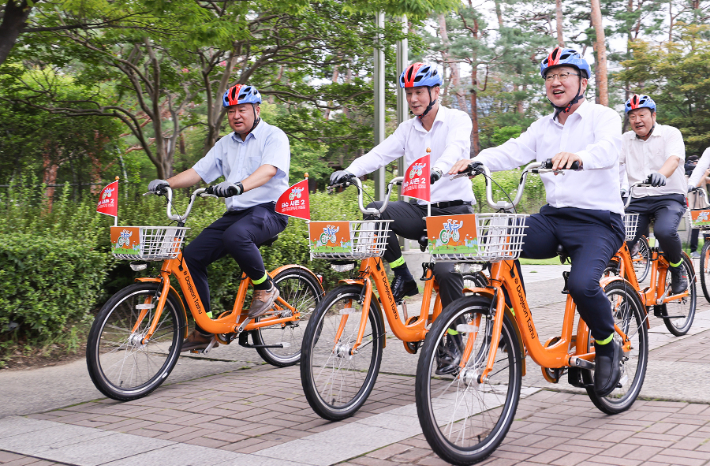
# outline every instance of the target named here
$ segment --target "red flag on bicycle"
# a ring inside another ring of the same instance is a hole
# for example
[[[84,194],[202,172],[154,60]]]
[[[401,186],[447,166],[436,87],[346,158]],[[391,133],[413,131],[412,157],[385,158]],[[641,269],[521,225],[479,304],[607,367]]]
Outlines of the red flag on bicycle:
[[[308,180],[306,179],[288,188],[279,198],[276,204],[276,212],[286,215],[307,220],[310,220],[310,208],[309,201]]]
[[[426,201],[430,201],[430,155],[429,154],[417,160],[411,165],[405,171],[401,194],[407,196]]]
[[[97,207],[97,212],[115,217],[117,217],[118,201],[118,180],[117,180],[104,187],[100,194],[100,198]]]

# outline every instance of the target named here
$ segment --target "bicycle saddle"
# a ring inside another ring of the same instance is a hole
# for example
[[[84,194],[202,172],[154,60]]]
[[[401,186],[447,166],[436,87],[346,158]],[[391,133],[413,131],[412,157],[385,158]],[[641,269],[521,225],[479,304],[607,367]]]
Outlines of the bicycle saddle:
[[[257,247],[268,246],[266,247],[273,245],[276,241],[278,239],[279,235],[277,233],[277,235],[273,237],[268,239],[264,242],[257,245]]]
[[[568,258],[568,255],[562,244],[558,244],[557,249],[557,254],[560,258],[561,264],[565,264]]]
[[[428,245],[428,238],[426,235],[419,237],[418,241],[420,248],[420,249],[423,253],[426,249]]]

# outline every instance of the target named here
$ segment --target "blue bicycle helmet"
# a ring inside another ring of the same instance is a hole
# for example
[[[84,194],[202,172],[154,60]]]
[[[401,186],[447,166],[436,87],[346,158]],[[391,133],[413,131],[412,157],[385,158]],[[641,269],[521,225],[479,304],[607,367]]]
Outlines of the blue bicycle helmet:
[[[433,66],[424,64],[418,62],[410,65],[401,73],[399,80],[399,84],[401,88],[410,88],[424,86],[439,86],[443,84],[443,80],[437,69]]]
[[[625,113],[629,114],[628,113],[633,110],[641,108],[646,108],[650,109],[652,113],[656,113],[656,104],[650,96],[646,95],[639,95],[635,94],[625,102]]]
[[[225,91],[223,98],[223,106],[227,107],[235,105],[248,103],[255,104],[259,104],[262,102],[261,95],[257,89],[253,86],[247,85],[237,84]]]
[[[543,78],[545,78],[546,73],[549,69],[560,66],[570,66],[578,69],[582,75],[581,77],[588,79],[591,75],[591,70],[589,65],[587,62],[576,50],[572,49],[556,47],[540,64],[540,73]]]

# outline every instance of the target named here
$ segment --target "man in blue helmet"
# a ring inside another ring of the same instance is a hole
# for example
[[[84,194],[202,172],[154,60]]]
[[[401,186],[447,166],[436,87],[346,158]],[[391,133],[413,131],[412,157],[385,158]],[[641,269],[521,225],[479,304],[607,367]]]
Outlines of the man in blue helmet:
[[[552,169],[571,168],[576,161],[582,170],[565,172],[563,177],[549,173],[541,175],[546,191],[548,203],[537,213],[526,218],[527,227],[521,257],[539,259],[555,257],[560,244],[573,261],[567,285],[580,314],[591,330],[596,352],[594,390],[601,396],[607,396],[615,389],[620,379],[621,344],[615,340],[614,320],[609,301],[598,283],[609,260],[622,245],[625,235],[619,177],[619,152],[621,148],[621,117],[612,109],[586,101],[584,95],[591,72],[588,64],[576,50],[557,47],[541,62],[541,75],[545,81],[546,94],[555,111],[533,123],[520,137],[508,141],[499,147],[484,150],[472,161],[462,160],[451,169],[450,174],[459,173],[470,167],[475,170],[481,162],[493,171],[509,170],[533,161],[552,160]],[[581,386],[578,371],[570,369],[570,381]]]
[[[414,63],[406,68],[399,78],[399,86],[405,89],[406,97],[410,111],[415,117],[400,124],[393,134],[365,155],[355,160],[344,170],[334,172],[331,176],[331,184],[341,183],[355,176],[359,177],[372,172],[403,156],[407,167],[426,154],[426,149],[430,147],[432,215],[470,214],[475,200],[470,182],[464,178],[453,180],[440,178],[460,158],[470,156],[472,121],[466,112],[441,106],[438,101],[442,79],[435,66],[421,63]],[[418,240],[426,234],[426,223],[427,207],[424,201],[400,202],[391,202],[381,218],[394,220],[384,257],[393,270],[394,276],[391,288],[395,301],[399,302],[406,296],[412,296],[418,294],[418,286],[404,260],[396,235]],[[433,271],[439,286],[439,291],[443,307],[463,295],[463,277],[454,271],[453,263],[436,263]],[[458,347],[453,346],[450,353],[439,359],[439,368],[436,372],[441,374],[454,372],[460,356]],[[381,202],[374,202],[367,207],[380,206]]]
[[[223,176],[226,180],[215,186],[215,194],[226,198],[227,213],[203,230],[183,251],[183,256],[206,312],[210,315],[210,298],[207,277],[207,265],[229,254],[236,260],[242,270],[252,281],[255,289],[249,313],[250,318],[261,316],[271,308],[279,293],[266,272],[258,247],[284,230],[288,222],[287,217],[275,212],[275,204],[280,194],[287,190],[290,159],[289,142],[285,132],[260,120],[261,95],[255,87],[238,84],[228,89],[223,96],[223,105],[226,109],[229,124],[234,132],[220,139],[208,153],[191,168],[166,180],[152,180],[149,185],[150,192],[160,192],[163,187],[186,188],[203,181],[209,183]],[[197,327],[183,343],[182,351],[206,348],[214,336]]]
[[[656,104],[648,95],[634,95],[624,104],[632,130],[624,133],[620,163],[624,165],[630,183],[648,182],[654,187],[634,189],[631,201],[626,211],[630,213],[639,213],[639,222],[637,234],[630,246],[634,245],[641,235],[648,235],[650,219],[654,218],[654,234],[670,263],[671,291],[675,295],[687,290],[688,282],[683,266],[682,245],[677,229],[686,207],[685,197],[687,190],[684,165],[685,159],[685,148],[681,132],[676,128],[656,123]]]

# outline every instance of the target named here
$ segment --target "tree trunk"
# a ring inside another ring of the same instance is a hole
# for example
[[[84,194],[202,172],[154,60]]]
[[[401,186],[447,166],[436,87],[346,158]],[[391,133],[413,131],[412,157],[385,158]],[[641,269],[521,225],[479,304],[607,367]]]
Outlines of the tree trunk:
[[[596,86],[598,91],[599,101],[600,105],[608,106],[608,90],[607,69],[606,56],[605,35],[602,22],[601,8],[599,0],[591,0],[591,15],[592,21],[596,34],[596,39],[594,43],[594,49],[596,52]]]
[[[452,61],[449,55],[449,43],[445,15],[441,13],[438,18],[443,48],[442,49],[442,56],[445,66],[448,65],[451,70],[451,74],[448,92],[454,95],[460,111],[467,111],[467,108],[464,91],[460,87],[460,72],[459,63]]]
[[[7,59],[19,36],[26,24],[27,19],[31,13],[32,7],[28,5],[27,0],[23,0],[18,6],[14,0],[7,0],[3,13],[0,25],[0,65]]]
[[[559,47],[564,47],[565,45],[563,35],[563,21],[562,4],[561,0],[556,0],[556,21],[557,39]]]

